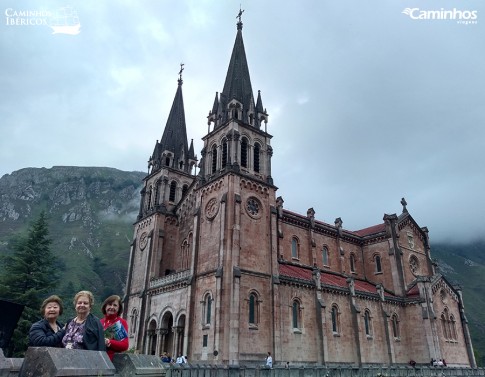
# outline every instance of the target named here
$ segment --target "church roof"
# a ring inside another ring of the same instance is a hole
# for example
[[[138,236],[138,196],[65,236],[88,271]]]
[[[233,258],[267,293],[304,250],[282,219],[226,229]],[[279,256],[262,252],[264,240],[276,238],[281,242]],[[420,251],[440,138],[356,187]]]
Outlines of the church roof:
[[[419,288],[417,284],[415,285],[407,291],[406,296],[409,297],[419,297],[420,293],[419,292]]]
[[[279,270],[280,276],[284,276],[299,280],[314,281],[312,275],[313,271],[310,269],[298,266],[286,264],[279,264]],[[339,288],[348,289],[347,277],[331,273],[321,272],[320,278],[321,284],[328,286]],[[364,293],[377,294],[377,289],[375,285],[366,281],[354,279],[354,283],[355,291]],[[383,293],[387,297],[395,297],[395,296],[387,292]]]
[[[353,231],[352,233],[362,237],[374,234],[380,233],[385,231],[385,223],[381,223],[383,224],[380,224],[368,227],[357,231]]]

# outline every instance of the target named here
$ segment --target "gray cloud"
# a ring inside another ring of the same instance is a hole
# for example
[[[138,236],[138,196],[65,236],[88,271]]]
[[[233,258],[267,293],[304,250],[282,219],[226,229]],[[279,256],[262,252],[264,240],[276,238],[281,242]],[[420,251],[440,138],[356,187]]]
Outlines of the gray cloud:
[[[243,7],[244,39],[254,91],[261,90],[264,105],[270,116],[268,132],[274,135],[273,177],[287,208],[301,213],[314,206],[317,218],[332,223],[336,217],[342,217],[345,227],[354,231],[381,222],[384,213],[401,212],[400,199],[405,195],[410,212],[422,226],[429,226],[431,239],[460,241],[483,237],[482,211],[485,205],[481,192],[485,186],[484,69],[484,7],[481,1],[377,1],[369,3],[355,0],[287,2],[249,0]],[[47,27],[0,25],[0,44],[3,57],[0,61],[0,128],[0,176],[24,167],[49,167],[53,165],[109,166],[125,170],[145,170],[156,139],[161,137],[175,91],[179,63],[185,62],[183,90],[189,138],[193,138],[197,152],[202,148],[201,138],[207,131],[206,118],[216,91],[221,91],[236,31],[235,26],[239,2],[116,1],[101,2],[89,1],[74,4],[82,26],[80,35],[53,35]],[[413,20],[401,13],[405,7],[476,9],[480,17],[477,25],[462,25],[450,20]],[[3,2],[3,9],[56,9],[67,4],[57,1]]]

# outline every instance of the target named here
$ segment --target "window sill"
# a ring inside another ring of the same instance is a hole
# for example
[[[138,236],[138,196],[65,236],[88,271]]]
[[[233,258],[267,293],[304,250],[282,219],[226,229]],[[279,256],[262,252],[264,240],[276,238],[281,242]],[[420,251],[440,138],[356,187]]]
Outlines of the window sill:
[[[366,338],[369,340],[373,340],[373,336],[371,335],[366,335]]]
[[[340,337],[340,333],[334,332],[333,331],[333,336],[336,337]]]
[[[206,324],[202,325],[202,330],[205,330],[210,329],[210,324]]]
[[[302,333],[301,329],[297,328],[293,328],[293,333],[298,334],[302,334]]]
[[[394,340],[396,342],[400,342],[401,341],[400,337],[395,337]]]
[[[376,270],[375,275],[381,275],[384,273],[381,271],[377,271]]]
[[[249,329],[252,330],[258,330],[258,325],[256,324],[249,324]]]

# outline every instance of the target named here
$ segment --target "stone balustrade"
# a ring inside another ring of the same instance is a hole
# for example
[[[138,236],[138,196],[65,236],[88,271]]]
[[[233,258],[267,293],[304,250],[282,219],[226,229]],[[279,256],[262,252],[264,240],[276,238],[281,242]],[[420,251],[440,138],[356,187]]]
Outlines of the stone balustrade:
[[[174,283],[178,281],[182,281],[188,279],[190,276],[190,270],[186,270],[179,272],[175,273],[159,278],[151,280],[150,279],[149,285],[150,289],[154,288],[158,288]]]

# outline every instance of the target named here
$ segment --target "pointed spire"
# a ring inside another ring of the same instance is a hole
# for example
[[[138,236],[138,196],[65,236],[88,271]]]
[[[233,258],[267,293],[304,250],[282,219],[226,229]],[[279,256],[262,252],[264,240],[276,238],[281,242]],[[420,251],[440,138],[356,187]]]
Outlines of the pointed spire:
[[[190,148],[189,146],[188,154],[188,158],[191,159],[195,159],[194,149],[193,140],[194,139],[191,139]]]
[[[217,115],[219,107],[219,103],[218,92],[216,92],[216,93],[212,109],[211,114],[216,115]]]
[[[220,100],[221,110],[225,112],[223,121],[227,119],[227,105],[234,99],[241,103],[243,107],[242,121],[248,123],[248,110],[255,107],[250,77],[245,51],[242,34],[242,23],[240,20],[243,10],[240,10],[238,15],[239,21],[237,25],[237,33],[230,61],[223,90],[220,96]]]
[[[258,94],[256,108],[256,112],[263,113],[264,113],[263,104],[262,106],[261,92],[262,91],[258,90]]]
[[[182,78],[183,64],[181,64],[181,68],[179,72],[178,85],[176,93],[160,143],[155,149],[158,153],[158,155],[152,157],[157,158],[161,161],[160,165],[167,165],[167,158],[172,162],[168,165],[174,168],[181,168],[185,171],[188,169],[188,148],[186,127],[184,107],[182,91],[182,86],[183,82]],[[164,156],[162,159],[162,153],[170,153],[170,156]]]

